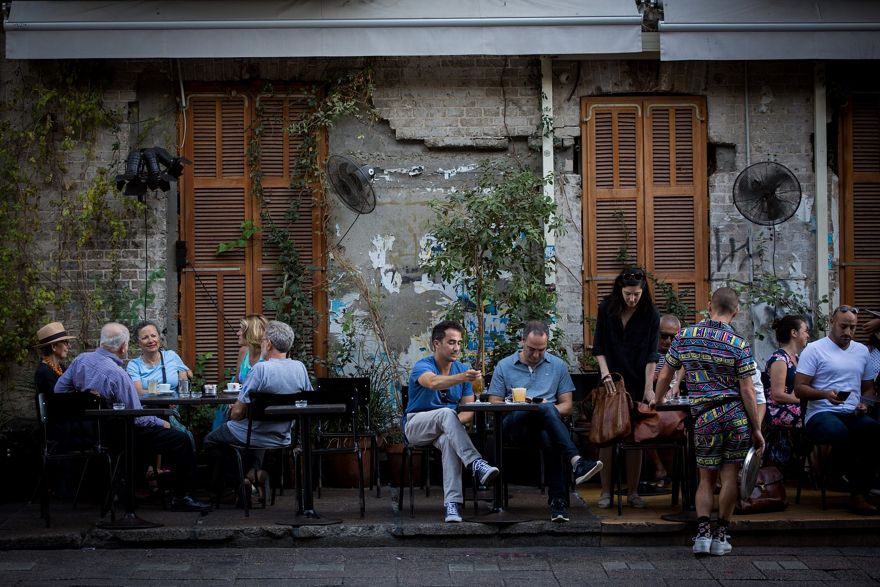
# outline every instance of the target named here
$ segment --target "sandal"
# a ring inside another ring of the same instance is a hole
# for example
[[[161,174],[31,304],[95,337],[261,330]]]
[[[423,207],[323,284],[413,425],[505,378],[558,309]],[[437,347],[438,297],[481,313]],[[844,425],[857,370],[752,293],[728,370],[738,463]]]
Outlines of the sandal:
[[[639,509],[643,509],[647,507],[647,503],[643,498],[636,494],[634,494],[627,497],[627,504],[632,507]]]
[[[672,485],[672,478],[668,475],[656,478],[653,483],[656,488],[660,489],[664,489]]]
[[[266,508],[267,498],[269,491],[269,480],[266,471],[259,469],[251,469],[247,474],[247,479],[251,486],[252,494],[256,497],[262,508]]]
[[[611,507],[611,495],[604,495],[599,498],[597,502],[597,507],[603,509],[607,509]]]

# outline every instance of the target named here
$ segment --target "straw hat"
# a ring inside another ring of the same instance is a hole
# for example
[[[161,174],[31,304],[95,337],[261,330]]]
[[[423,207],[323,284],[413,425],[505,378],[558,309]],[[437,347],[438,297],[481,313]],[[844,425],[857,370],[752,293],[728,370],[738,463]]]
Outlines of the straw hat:
[[[73,339],[76,337],[69,334],[61,322],[51,322],[38,330],[37,334],[38,342],[36,346],[39,347],[45,346],[56,342]]]

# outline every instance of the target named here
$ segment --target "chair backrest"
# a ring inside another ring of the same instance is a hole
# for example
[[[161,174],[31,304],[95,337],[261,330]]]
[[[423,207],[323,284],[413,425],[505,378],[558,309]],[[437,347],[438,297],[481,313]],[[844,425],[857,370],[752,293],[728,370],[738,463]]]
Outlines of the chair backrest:
[[[279,394],[267,392],[259,392],[253,391],[248,394],[249,400],[247,413],[248,415],[248,425],[246,439],[246,445],[250,446],[252,438],[253,426],[255,422],[286,422],[288,427],[292,426],[293,417],[289,415],[276,415],[266,414],[266,408],[275,405],[293,405],[296,400],[304,398],[303,392],[288,394]]]
[[[343,404],[347,407],[344,414],[328,416],[322,416],[318,423],[319,430],[324,428],[322,422],[329,420],[340,419],[346,418],[350,420],[350,433],[357,440],[360,436],[360,432],[358,424],[358,419],[360,406],[358,390],[351,386],[347,386],[341,389],[327,389],[311,391],[306,393],[304,397],[311,405],[334,404]]]
[[[400,393],[401,401],[400,409],[401,413],[405,413],[408,403],[408,385],[402,385]]]
[[[84,415],[86,409],[98,409],[102,407],[102,401],[100,397],[89,392],[73,392],[67,393],[39,394],[38,399],[39,416],[43,431],[45,443],[57,443],[60,450],[76,451],[92,448],[100,444],[100,426],[97,418]]]
[[[587,373],[575,373],[570,375],[575,386],[573,394],[573,401],[579,401],[585,399],[599,384],[599,372],[591,372]]]
[[[342,377],[322,378],[316,378],[315,391],[325,393],[338,394],[339,397],[348,397],[353,390],[357,396],[358,410],[364,412],[364,418],[361,422],[363,428],[369,427],[370,415],[371,386],[369,377]],[[328,401],[323,403],[349,403],[346,401]],[[313,397],[314,392],[310,392],[309,399]]]
[[[771,381],[769,375],[766,371],[761,371],[760,376],[761,382],[764,388],[766,398],[770,398],[771,388]]]

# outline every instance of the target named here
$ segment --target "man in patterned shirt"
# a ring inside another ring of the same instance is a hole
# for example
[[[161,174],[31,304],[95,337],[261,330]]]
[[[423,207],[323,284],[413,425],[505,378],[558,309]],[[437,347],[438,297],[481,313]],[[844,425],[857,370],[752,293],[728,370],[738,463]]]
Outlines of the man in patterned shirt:
[[[729,521],[734,509],[738,491],[737,476],[751,444],[761,451],[764,447],[752,378],[755,370],[749,343],[731,328],[730,324],[739,311],[738,295],[731,288],[721,287],[713,294],[709,307],[709,319],[683,329],[672,343],[657,383],[656,403],[662,402],[675,371],[683,366],[694,418],[694,436],[699,476],[696,504],[698,519],[698,533],[694,541],[693,552],[698,555],[726,555],[733,549],[728,540]],[[710,525],[710,517],[719,470],[721,482],[717,528],[713,534]]]

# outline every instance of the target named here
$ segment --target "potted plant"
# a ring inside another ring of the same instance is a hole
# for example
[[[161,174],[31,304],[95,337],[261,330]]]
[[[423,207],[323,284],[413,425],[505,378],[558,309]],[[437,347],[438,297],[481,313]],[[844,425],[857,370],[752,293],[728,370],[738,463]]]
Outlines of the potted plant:
[[[545,279],[555,259],[545,254],[545,229],[559,234],[563,225],[556,215],[556,203],[544,194],[543,189],[552,179],[542,178],[524,166],[486,162],[474,188],[451,193],[448,198],[431,201],[431,207],[437,217],[429,229],[434,241],[430,255],[422,264],[423,270],[460,287],[460,298],[448,309],[447,318],[464,321],[466,315],[473,315],[475,324],[474,367],[484,372],[502,357],[516,349],[521,326],[527,319],[549,319],[555,310],[556,293],[546,286]],[[507,317],[506,332],[489,337],[491,346],[499,350],[487,358],[486,315],[493,310]]]

